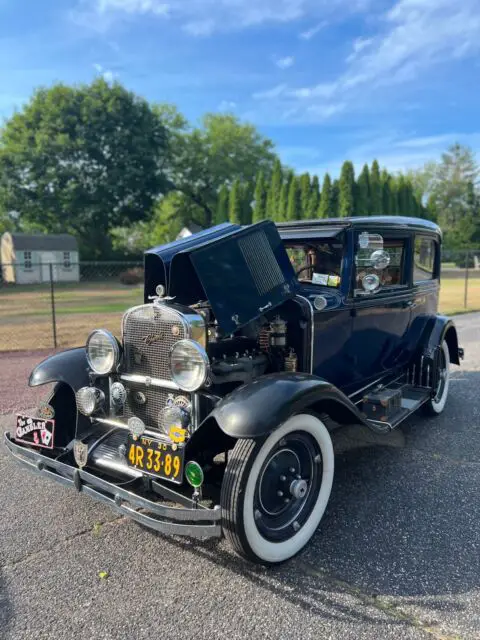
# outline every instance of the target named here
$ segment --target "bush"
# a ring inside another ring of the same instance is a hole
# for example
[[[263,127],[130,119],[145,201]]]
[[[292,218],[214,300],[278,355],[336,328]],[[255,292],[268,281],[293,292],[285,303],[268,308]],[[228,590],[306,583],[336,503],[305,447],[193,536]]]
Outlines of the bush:
[[[144,269],[140,267],[135,267],[126,270],[120,273],[119,278],[121,283],[125,285],[135,285],[140,284],[144,282]]]

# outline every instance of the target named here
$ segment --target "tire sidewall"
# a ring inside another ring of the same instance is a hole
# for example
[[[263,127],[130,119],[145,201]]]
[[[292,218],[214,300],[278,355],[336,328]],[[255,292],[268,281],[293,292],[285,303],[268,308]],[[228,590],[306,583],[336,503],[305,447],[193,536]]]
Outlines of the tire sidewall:
[[[334,454],[333,447],[329,432],[321,420],[310,414],[299,414],[290,418],[276,430],[268,436],[257,452],[248,474],[243,498],[242,513],[243,533],[242,537],[250,549],[251,554],[263,562],[272,564],[282,562],[297,554],[305,545],[317,529],[323,515],[330,496],[333,481],[334,469]],[[285,436],[294,431],[306,432],[315,438],[321,451],[322,459],[322,481],[317,499],[310,515],[300,530],[289,539],[279,543],[268,541],[259,533],[254,516],[254,497],[258,479],[264,463],[274,446]]]
[[[448,346],[446,342],[447,341],[443,341],[441,347],[444,353],[446,366],[446,380],[445,385],[442,396],[438,402],[433,397],[429,402],[429,408],[433,414],[438,415],[442,413],[445,407],[447,400],[449,391],[450,377],[450,356]]]

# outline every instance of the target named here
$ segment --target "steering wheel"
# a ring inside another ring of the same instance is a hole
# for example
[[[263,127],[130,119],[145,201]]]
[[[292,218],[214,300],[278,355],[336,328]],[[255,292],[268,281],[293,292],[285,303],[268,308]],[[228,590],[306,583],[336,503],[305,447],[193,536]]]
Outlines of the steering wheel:
[[[313,272],[314,266],[312,265],[307,265],[309,266],[304,266],[296,271],[295,275],[298,277],[302,272],[308,270],[312,270]]]

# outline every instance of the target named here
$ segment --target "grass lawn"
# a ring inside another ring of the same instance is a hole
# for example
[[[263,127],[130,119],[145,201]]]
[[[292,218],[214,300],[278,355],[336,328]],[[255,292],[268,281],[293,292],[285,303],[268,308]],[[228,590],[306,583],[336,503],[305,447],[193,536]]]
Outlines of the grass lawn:
[[[84,344],[90,331],[95,328],[105,328],[120,336],[120,324],[123,313],[130,307],[143,302],[143,286],[128,287],[115,282],[99,283],[91,282],[58,286],[55,293],[58,347],[65,348]],[[46,349],[53,347],[50,296],[49,286],[38,285],[25,288],[20,287],[12,288],[8,287],[0,288],[0,351]],[[464,308],[464,279],[446,278],[442,280],[439,311],[447,316],[468,311],[480,310],[480,278],[472,278],[468,284],[468,307]]]

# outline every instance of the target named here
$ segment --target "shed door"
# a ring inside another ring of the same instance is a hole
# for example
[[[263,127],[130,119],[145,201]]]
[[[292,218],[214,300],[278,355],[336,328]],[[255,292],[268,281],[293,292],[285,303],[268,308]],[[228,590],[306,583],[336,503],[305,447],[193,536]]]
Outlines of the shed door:
[[[55,262],[56,258],[54,252],[43,252],[40,254],[41,270],[41,276],[42,282],[50,282],[50,264],[52,264],[52,270],[53,280],[57,282],[57,266]]]

